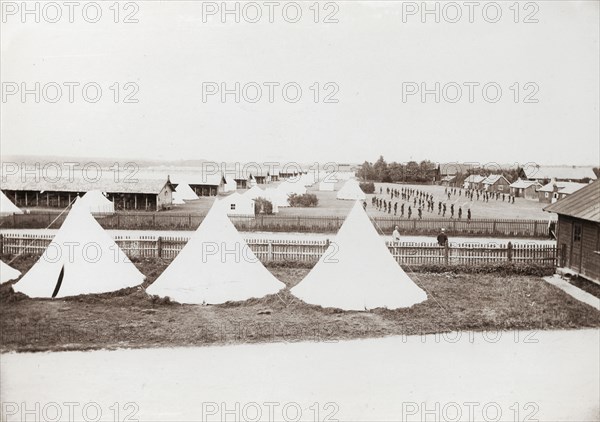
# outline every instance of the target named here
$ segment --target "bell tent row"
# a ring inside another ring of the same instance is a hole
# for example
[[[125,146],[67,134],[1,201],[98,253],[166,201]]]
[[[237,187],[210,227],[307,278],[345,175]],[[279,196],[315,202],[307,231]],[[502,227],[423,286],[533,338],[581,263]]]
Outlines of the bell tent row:
[[[380,308],[394,309],[411,306],[427,299],[426,293],[413,282],[391,255],[360,203],[356,202],[330,247],[304,279],[291,290],[292,294],[309,304],[358,311]],[[277,293],[286,286],[276,279],[258,259],[228,217],[232,202],[216,199],[207,215],[182,250],[153,284],[146,289],[147,293],[187,304],[214,304],[258,298]],[[53,298],[110,292],[142,285],[145,277],[93,217],[86,203],[81,199],[76,200],[60,229],[43,254],[28,272],[13,285],[14,290],[35,298]],[[19,278],[18,272],[6,269],[2,264],[2,281]],[[375,271],[380,275],[375,279],[369,276]],[[362,242],[355,242],[357,233]]]

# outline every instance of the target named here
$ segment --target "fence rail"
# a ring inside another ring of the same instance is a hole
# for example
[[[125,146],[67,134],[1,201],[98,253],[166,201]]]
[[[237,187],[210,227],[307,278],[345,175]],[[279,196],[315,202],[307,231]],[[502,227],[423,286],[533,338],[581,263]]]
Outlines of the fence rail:
[[[525,264],[535,264],[548,267],[555,267],[557,251],[555,246],[531,244],[525,245],[514,245],[509,241],[505,246],[494,243],[486,245],[465,243],[442,247],[434,243],[400,242],[386,242],[391,254],[401,265],[413,266],[437,264],[450,265],[475,265],[511,262]],[[326,240],[273,240],[248,238],[246,242],[257,258],[263,262],[284,261],[293,261],[316,262],[328,248],[330,242]],[[128,257],[156,257],[168,259],[174,259],[188,241],[188,237],[162,236],[116,236],[115,241]],[[0,235],[0,253],[5,254],[19,254],[24,253],[41,255],[52,241],[53,235],[13,234]],[[335,253],[327,257],[335,261]]]
[[[549,223],[545,220],[474,219],[469,221],[465,219],[406,219],[391,217],[373,217],[373,222],[384,234],[391,234],[395,225],[399,226],[401,233],[409,235],[436,235],[443,226],[450,235],[530,238],[544,238],[549,236]],[[337,233],[344,220],[344,216],[259,215],[257,216],[230,216],[232,221],[238,230],[245,231],[327,233]],[[187,214],[164,212],[118,212],[108,215],[96,215],[97,220],[104,229],[140,230],[195,230],[204,218],[205,214],[193,213]],[[0,228],[22,229],[59,228],[68,213],[50,212],[33,212],[29,214],[17,214],[0,218]]]

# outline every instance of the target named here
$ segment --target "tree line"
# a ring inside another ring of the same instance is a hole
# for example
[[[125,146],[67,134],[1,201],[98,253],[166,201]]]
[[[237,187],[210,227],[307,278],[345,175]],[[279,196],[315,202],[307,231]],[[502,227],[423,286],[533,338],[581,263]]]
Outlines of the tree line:
[[[420,162],[412,161],[405,163],[392,162],[388,163],[381,155],[378,160],[374,163],[366,161],[362,164],[357,173],[362,180],[375,182],[392,183],[396,182],[405,183],[432,183],[441,180],[444,175],[441,174],[440,165],[429,160],[424,160]],[[513,182],[524,175],[523,171],[520,167],[501,169],[500,168],[490,169],[466,165],[455,165],[455,178],[451,183],[455,185],[461,185],[468,176],[475,174],[483,176],[487,176],[491,174],[501,174],[511,182]]]

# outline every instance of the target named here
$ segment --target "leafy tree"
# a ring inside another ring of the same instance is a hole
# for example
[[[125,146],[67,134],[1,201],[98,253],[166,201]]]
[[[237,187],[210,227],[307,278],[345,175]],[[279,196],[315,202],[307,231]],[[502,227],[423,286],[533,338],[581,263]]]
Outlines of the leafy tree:
[[[272,202],[264,198],[259,197],[255,199],[254,204],[255,210],[255,214],[273,214],[273,207]]]
[[[373,182],[363,182],[365,183],[360,183],[360,187],[364,193],[369,194],[371,194],[375,192],[375,186]]]

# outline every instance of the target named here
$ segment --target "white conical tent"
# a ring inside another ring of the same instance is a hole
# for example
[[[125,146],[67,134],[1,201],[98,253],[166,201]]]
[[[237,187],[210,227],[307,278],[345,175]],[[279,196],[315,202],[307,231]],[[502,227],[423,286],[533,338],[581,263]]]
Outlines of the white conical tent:
[[[170,298],[180,303],[195,304],[218,304],[230,301],[241,301],[276,293],[285,286],[272,275],[255,256],[227,216],[220,200],[215,202],[209,212],[190,240],[169,266],[147,290],[149,294]]]
[[[315,174],[312,172],[308,172],[310,173],[304,174],[302,175],[300,179],[300,183],[304,186],[306,187],[314,185],[316,181]]]
[[[252,199],[256,199],[260,197],[265,199],[265,192],[259,187],[255,185],[243,194],[246,197]]]
[[[298,285],[290,290],[293,294],[304,301],[311,304],[348,310],[361,310],[379,308],[393,309],[412,306],[427,299],[426,293],[415,284],[403,270],[390,253],[383,239],[379,236],[361,204],[357,202],[352,209],[331,245],[310,272]]]
[[[319,191],[334,191],[335,189],[335,183],[333,182],[328,182],[324,180],[319,183]]]
[[[180,205],[185,203],[185,201],[195,200],[199,199],[199,198],[189,185],[184,183],[179,183],[173,195],[173,203]]]
[[[17,279],[21,274],[21,272],[13,268],[7,264],[0,260],[0,283],[3,283],[12,280]]]
[[[15,214],[21,214],[24,212],[16,206],[1,190],[0,192],[0,216],[3,216]]]
[[[268,188],[264,190],[266,196],[272,203],[272,204],[278,208],[281,207],[290,207],[288,200],[288,194],[280,190],[273,188]]]
[[[92,213],[100,213],[109,214],[114,213],[114,203],[108,199],[99,191],[89,191],[81,197],[78,201],[78,205],[84,208]]]
[[[225,181],[223,191],[226,192],[232,192],[237,190],[237,183],[232,176],[227,176],[227,175],[223,177]]]
[[[145,277],[126,256],[110,236],[84,207],[80,207],[78,199],[71,209],[60,229],[42,256],[34,265],[14,286],[14,290],[30,296],[43,298],[72,296],[86,294],[110,292],[139,285],[144,281]]]
[[[271,193],[264,190],[257,186],[253,186],[253,187],[249,189],[245,194],[244,192],[244,197],[254,200],[257,200],[258,198],[262,198],[271,202],[272,206],[272,213],[278,213],[278,203],[271,198]]]
[[[365,200],[366,196],[360,187],[359,183],[355,179],[350,179],[344,184],[337,194],[337,199],[346,200]]]
[[[306,189],[301,183],[297,182],[284,181],[276,188],[279,190],[289,195],[290,194],[297,194],[301,195],[306,193]]]
[[[254,207],[254,200],[243,195],[237,192],[235,192],[223,198],[221,201],[223,207],[226,211],[227,215],[247,215],[254,216],[255,212]]]

